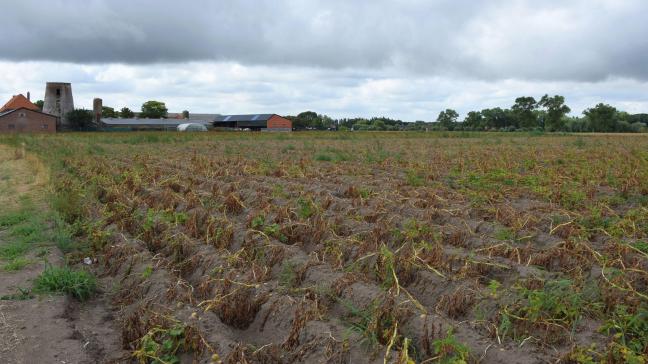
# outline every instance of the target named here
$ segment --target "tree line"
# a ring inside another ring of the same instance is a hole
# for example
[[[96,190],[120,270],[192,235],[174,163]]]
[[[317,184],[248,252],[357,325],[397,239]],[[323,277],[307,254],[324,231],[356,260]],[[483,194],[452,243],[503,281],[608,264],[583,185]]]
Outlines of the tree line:
[[[601,103],[584,111],[581,116],[569,116],[571,109],[565,102],[565,97],[558,95],[553,96],[545,95],[538,100],[530,96],[518,97],[510,108],[504,109],[498,107],[469,112],[463,120],[459,120],[459,114],[453,108],[441,111],[435,121],[429,122],[423,121],[409,122],[383,117],[334,119],[328,116],[309,111],[303,112],[295,116],[287,116],[293,123],[294,129],[303,130],[439,130],[490,131],[544,131],[555,132],[559,131],[570,132],[648,132],[648,114],[637,114],[633,115],[606,104]]]

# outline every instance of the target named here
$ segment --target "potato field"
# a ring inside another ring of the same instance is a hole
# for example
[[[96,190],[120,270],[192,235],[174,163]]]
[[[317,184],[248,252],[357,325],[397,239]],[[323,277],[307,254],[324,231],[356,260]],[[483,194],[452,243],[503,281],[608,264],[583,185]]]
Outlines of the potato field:
[[[207,133],[190,135],[171,133],[106,133],[62,134],[50,137],[6,137],[1,142],[24,146],[51,167],[52,205],[71,227],[78,245],[68,250],[67,261],[76,265],[88,256],[97,262],[90,267],[115,310],[123,347],[135,363],[599,363],[645,363],[648,356],[648,136],[537,135],[518,133]]]

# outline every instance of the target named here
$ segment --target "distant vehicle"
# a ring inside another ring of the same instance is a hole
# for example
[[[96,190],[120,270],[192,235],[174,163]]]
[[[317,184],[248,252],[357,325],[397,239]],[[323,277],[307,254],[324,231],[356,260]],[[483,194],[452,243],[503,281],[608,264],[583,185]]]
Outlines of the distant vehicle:
[[[177,131],[184,132],[206,132],[207,130],[206,126],[202,124],[194,123],[185,123],[177,126]]]

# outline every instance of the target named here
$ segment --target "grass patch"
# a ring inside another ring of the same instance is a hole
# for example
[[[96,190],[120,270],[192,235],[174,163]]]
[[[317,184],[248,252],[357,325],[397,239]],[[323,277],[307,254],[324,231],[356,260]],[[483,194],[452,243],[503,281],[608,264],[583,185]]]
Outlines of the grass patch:
[[[318,154],[316,155],[315,156],[315,160],[318,161],[324,161],[329,162],[333,160],[333,157],[327,154]]]
[[[502,228],[497,230],[496,229],[495,236],[494,234],[495,239],[503,241],[512,241],[516,239],[516,234],[512,229],[506,228]]]
[[[18,292],[11,294],[0,296],[0,300],[16,300],[20,301],[29,299],[34,298],[34,296],[29,289],[26,289],[19,287],[17,289]]]
[[[13,241],[6,244],[0,246],[0,259],[7,260],[12,260],[25,254],[29,250],[29,246],[25,243],[21,241]]]
[[[8,271],[17,271],[21,270],[27,266],[28,265],[32,263],[32,261],[26,258],[22,257],[17,257],[13,259],[8,263],[3,266],[3,270]]]
[[[407,184],[413,187],[419,187],[424,185],[425,184],[425,180],[424,176],[420,173],[414,170],[408,170],[406,173],[406,180]]]
[[[22,210],[20,211],[16,211],[12,212],[4,213],[0,216],[0,227],[7,227],[19,224],[29,219],[30,215],[30,211]]]
[[[85,271],[77,271],[67,267],[57,267],[47,266],[43,272],[35,279],[34,284],[35,290],[38,292],[61,293],[68,294],[77,299],[82,301],[86,300],[92,296],[96,290],[96,280],[93,275]]]

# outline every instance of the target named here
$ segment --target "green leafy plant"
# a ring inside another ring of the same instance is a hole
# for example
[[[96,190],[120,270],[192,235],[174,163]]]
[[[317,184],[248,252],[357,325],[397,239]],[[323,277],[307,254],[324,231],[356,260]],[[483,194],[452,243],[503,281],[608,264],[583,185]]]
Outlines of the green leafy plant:
[[[469,349],[455,338],[452,330],[448,330],[444,338],[434,340],[432,343],[434,350],[435,358],[438,362],[446,364],[466,364],[470,355]]]
[[[490,280],[488,286],[489,292],[490,290],[490,295],[495,298],[496,297],[498,296],[498,292],[500,287],[501,287],[501,283],[499,281],[495,280]]]
[[[147,265],[141,275],[144,279],[148,279],[152,274],[153,272],[153,267],[150,265]]]
[[[298,209],[297,213],[299,217],[303,219],[307,219],[315,215],[317,211],[317,208],[314,203],[311,199],[306,199],[302,197],[297,199]]]
[[[251,228],[256,229],[258,229],[264,226],[265,224],[265,218],[263,215],[259,215],[254,218],[253,219],[251,222]]]
[[[516,239],[516,234],[512,229],[506,228],[502,228],[497,230],[496,229],[495,236],[494,234],[495,239],[503,241],[512,241]]]
[[[141,363],[170,364],[179,364],[180,362],[178,355],[182,350],[184,345],[185,327],[179,324],[170,328],[166,329],[158,327],[153,328],[146,333],[139,341],[139,348],[133,352],[133,356]]]
[[[635,312],[631,312],[629,308],[623,305],[616,306],[615,310],[611,316],[601,328],[601,331],[612,337],[616,345],[612,346],[612,355],[620,359],[628,360],[633,357],[641,357],[648,349],[648,305],[642,304]]]
[[[288,241],[288,237],[284,234],[281,232],[281,228],[278,224],[274,223],[274,224],[265,225],[263,231],[266,235],[271,236],[279,240],[280,242],[285,243]]]
[[[521,334],[528,335],[534,330],[543,328],[547,339],[559,340],[561,332],[570,332],[583,315],[588,312],[594,312],[598,310],[598,305],[589,302],[582,291],[578,290],[571,280],[546,281],[542,289],[529,289],[522,287],[517,287],[517,295],[513,304],[505,306],[500,314],[499,334],[504,337],[509,335],[514,338],[518,338]]]

